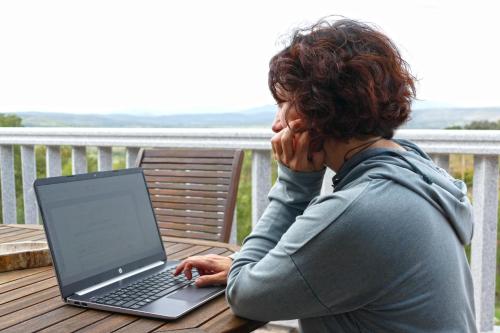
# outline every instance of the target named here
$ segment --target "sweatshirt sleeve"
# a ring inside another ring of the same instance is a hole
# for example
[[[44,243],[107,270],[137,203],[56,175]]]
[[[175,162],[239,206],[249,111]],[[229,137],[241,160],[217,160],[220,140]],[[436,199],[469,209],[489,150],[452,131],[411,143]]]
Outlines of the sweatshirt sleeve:
[[[226,294],[229,303],[234,313],[243,317],[259,320],[293,319],[299,316],[316,316],[324,314],[328,311],[317,299],[297,269],[291,257],[287,255],[283,247],[278,244],[283,235],[295,221],[297,217],[302,214],[313,198],[319,194],[321,188],[324,171],[314,172],[295,172],[279,164],[277,182],[270,192],[269,197],[270,203],[252,232],[245,240],[241,250],[236,257],[233,263],[229,274]]]

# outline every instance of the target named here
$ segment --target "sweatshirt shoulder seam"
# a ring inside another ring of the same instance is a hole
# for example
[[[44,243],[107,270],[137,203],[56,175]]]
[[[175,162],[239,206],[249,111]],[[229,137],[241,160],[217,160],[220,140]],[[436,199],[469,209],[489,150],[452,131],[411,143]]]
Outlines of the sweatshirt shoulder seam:
[[[369,180],[365,186],[356,196],[352,201],[348,203],[348,204],[339,215],[329,222],[329,225],[337,221],[342,219],[344,215],[351,211],[353,204],[354,206],[368,189],[373,180]],[[327,226],[315,235],[310,240],[303,244],[303,246],[307,246],[306,245],[320,234],[324,232],[328,227],[329,226]],[[291,254],[288,253],[286,254],[291,256],[297,252],[295,252]]]
[[[324,304],[316,294],[312,287],[310,285],[307,280],[302,273],[300,269],[295,262],[292,256],[287,254],[293,264],[295,268],[299,274],[302,280],[305,284],[318,303],[322,306],[329,312],[331,312],[329,307]]]

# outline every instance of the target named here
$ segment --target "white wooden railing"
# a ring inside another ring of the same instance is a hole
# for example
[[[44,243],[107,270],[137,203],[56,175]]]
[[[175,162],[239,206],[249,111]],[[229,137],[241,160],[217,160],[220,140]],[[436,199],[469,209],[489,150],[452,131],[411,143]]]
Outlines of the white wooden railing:
[[[133,166],[140,147],[195,147],[218,148],[244,148],[252,151],[252,224],[255,224],[267,205],[267,194],[271,186],[271,162],[270,145],[271,131],[262,129],[184,129],[78,128],[0,128],[0,166],[1,176],[2,216],[4,223],[16,223],[16,197],[14,181],[14,168],[13,145],[21,145],[24,212],[25,223],[32,224],[38,223],[38,214],[32,185],[36,176],[35,145],[46,145],[46,164],[47,176],[61,175],[60,145],[72,146],[72,174],[87,172],[86,147],[98,147],[98,170],[110,170],[112,166],[112,147],[126,147],[126,167]],[[472,245],[471,266],[475,288],[476,316],[480,332],[492,332],[494,323],[495,282],[496,270],[496,248],[498,213],[498,195],[500,140],[500,131],[426,130],[400,130],[395,137],[412,140],[433,157],[437,164],[448,170],[450,154],[470,154],[474,156],[473,192],[475,227]],[[331,172],[325,177],[324,190],[331,189]]]

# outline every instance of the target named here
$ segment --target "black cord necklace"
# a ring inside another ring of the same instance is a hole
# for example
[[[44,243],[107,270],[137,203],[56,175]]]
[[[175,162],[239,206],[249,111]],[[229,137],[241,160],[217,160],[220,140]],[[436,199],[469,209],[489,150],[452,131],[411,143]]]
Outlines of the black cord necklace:
[[[344,162],[344,163],[348,160],[347,155],[353,151],[359,148],[363,148],[356,152],[357,153],[358,153],[365,149],[369,148],[370,146],[383,139],[382,137],[378,137],[378,138],[363,143],[359,145],[352,148],[346,152],[343,158]]]
[[[359,145],[352,148],[345,153],[343,158],[344,160],[344,165],[348,160],[347,156],[353,151],[360,148],[363,148],[355,153],[357,153],[361,152],[361,151],[370,147],[370,146],[383,139],[382,137],[379,137],[372,140],[363,143]],[[333,177],[332,182],[332,187],[334,191],[339,183],[343,177],[342,175],[338,173]]]

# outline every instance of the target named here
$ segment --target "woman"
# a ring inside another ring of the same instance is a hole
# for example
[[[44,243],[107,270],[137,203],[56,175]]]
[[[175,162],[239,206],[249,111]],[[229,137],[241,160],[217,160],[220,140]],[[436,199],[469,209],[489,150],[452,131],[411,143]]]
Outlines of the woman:
[[[414,79],[394,44],[384,35],[368,25],[350,20],[341,20],[331,23],[321,21],[309,29],[296,32],[289,45],[270,61],[269,86],[279,108],[273,127],[272,149],[279,163],[278,180],[269,195],[269,206],[233,261],[223,256],[189,257],[178,266],[176,273],[184,272],[190,279],[193,266],[203,274],[196,282],[198,286],[227,282],[227,299],[235,314],[255,320],[267,321],[298,318],[303,332],[475,332],[472,280],[464,249],[472,237],[471,207],[466,195],[465,185],[434,165],[427,155],[411,142],[392,139],[395,130],[408,119],[414,93]],[[320,194],[325,165],[334,170],[333,193]]]

